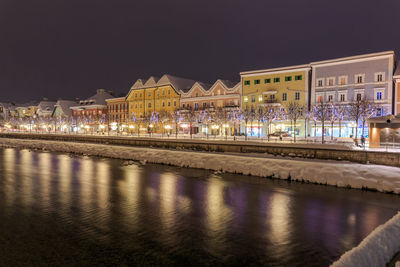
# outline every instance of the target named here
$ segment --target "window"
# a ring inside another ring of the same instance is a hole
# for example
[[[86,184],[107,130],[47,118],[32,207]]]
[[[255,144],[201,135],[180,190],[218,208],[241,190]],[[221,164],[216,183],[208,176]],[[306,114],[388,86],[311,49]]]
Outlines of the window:
[[[280,82],[280,78],[274,78],[274,83],[279,83]]]
[[[356,78],[355,80],[357,84],[360,84],[364,82],[364,75],[362,74],[358,74],[357,73]]]
[[[334,78],[328,78],[328,86],[334,86]]]
[[[151,96],[151,92],[149,90],[148,94],[149,98]]]
[[[296,81],[302,80],[302,75],[296,75],[295,78]]]
[[[135,93],[135,97],[137,98],[137,93]]]
[[[139,97],[142,97],[142,93],[140,93]]]
[[[339,79],[339,84],[342,85],[346,85],[347,83],[347,76],[340,76]]]
[[[323,79],[318,79],[317,82],[317,87],[323,87]]]
[[[151,102],[148,103],[148,108],[151,108]]]
[[[328,95],[328,102],[332,102],[333,100],[333,95]]]
[[[282,101],[287,101],[287,93],[283,93],[282,96]]]
[[[265,79],[264,82],[265,84],[270,83],[271,83],[271,79],[269,78]]]
[[[137,106],[139,105],[135,104],[135,108],[139,107]]]
[[[384,98],[384,93],[385,89],[384,88],[382,89],[383,88],[379,88],[374,90],[375,94],[375,98],[376,96],[375,100],[383,100]]]
[[[384,80],[384,73],[380,72],[382,73],[375,73],[375,82],[383,82]]]
[[[251,97],[251,102],[254,103],[256,102],[256,96],[254,95],[252,96]]]
[[[319,95],[318,97],[317,95],[317,102],[321,103],[322,101],[323,103],[323,96]]]
[[[273,94],[270,95],[270,100],[275,100],[275,95]]]
[[[162,93],[162,95],[165,95],[165,92],[163,88]]]
[[[300,92],[295,92],[295,100],[300,100]]]
[[[169,100],[168,102],[168,107],[169,107],[171,103],[170,102]]]
[[[259,95],[258,97],[258,101],[261,102],[263,101],[263,95]]]
[[[357,93],[356,95],[356,99],[357,101],[361,101],[362,99],[362,94],[361,93]]]
[[[194,103],[194,109],[197,110],[198,108],[198,103],[196,103],[198,102]]]
[[[207,107],[207,103],[205,102],[203,102],[203,108],[206,108]]]
[[[244,85],[250,85],[250,80],[245,80],[244,83]]]
[[[260,80],[259,79],[255,79],[257,80],[254,80],[254,83],[255,85],[260,84]]]
[[[168,91],[168,94],[170,94],[170,88]]]
[[[185,108],[185,104],[182,104],[182,108]]]
[[[285,76],[285,81],[291,81],[292,79],[292,77],[290,76]]]
[[[140,104],[140,108],[142,108],[142,104]]]
[[[345,102],[346,100],[346,95],[343,93],[341,93],[339,94],[340,102]]]
[[[376,116],[383,116],[383,112],[382,108],[377,108],[376,112]]]
[[[196,92],[195,96],[198,97],[198,93]]]
[[[176,106],[176,101],[174,101],[174,106]]]
[[[245,103],[249,102],[248,101],[248,97],[247,96],[243,96],[245,97],[243,98]],[[212,105],[213,107],[213,103],[212,101]]]
[[[165,107],[165,102],[162,102],[162,107]]]

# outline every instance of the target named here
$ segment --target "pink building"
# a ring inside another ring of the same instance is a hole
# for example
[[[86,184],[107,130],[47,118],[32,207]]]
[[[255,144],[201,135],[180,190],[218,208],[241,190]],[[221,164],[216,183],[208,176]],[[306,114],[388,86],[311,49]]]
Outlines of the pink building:
[[[189,91],[185,92],[181,92],[180,106],[182,109],[186,109],[203,110],[209,108],[225,108],[240,107],[240,93],[241,83],[234,83],[230,81],[224,80],[217,80],[212,86],[208,84],[197,82],[191,87]]]

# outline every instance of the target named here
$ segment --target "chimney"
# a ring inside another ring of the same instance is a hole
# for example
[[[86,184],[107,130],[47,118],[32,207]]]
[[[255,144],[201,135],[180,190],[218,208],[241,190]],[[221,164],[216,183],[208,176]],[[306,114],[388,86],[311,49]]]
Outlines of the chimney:
[[[106,91],[103,89],[97,89],[97,93],[104,93]]]

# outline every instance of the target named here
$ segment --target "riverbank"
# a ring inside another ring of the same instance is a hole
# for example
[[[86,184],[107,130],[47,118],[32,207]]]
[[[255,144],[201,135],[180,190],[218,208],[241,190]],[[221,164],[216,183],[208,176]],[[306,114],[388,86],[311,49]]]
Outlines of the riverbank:
[[[119,145],[134,147],[148,147],[166,149],[184,149],[196,151],[233,153],[241,153],[246,154],[250,153],[261,154],[268,154],[274,157],[278,156],[290,158],[328,160],[347,161],[364,164],[373,164],[400,167],[400,153],[368,151],[364,150],[355,150],[348,146],[341,144],[323,144],[312,143],[308,144],[286,143],[267,143],[251,141],[191,140],[193,139],[164,139],[144,137],[126,137],[86,135],[47,134],[25,133],[0,133],[0,138],[32,139],[37,140],[49,140],[67,142],[76,142],[102,144]]]
[[[97,144],[40,140],[32,140],[0,138],[0,146],[31,149],[106,157],[126,160],[129,164],[130,160],[136,161],[171,165],[181,167],[199,168],[225,172],[287,180],[305,182],[348,188],[375,190],[381,192],[400,194],[400,168],[385,166],[361,164],[339,161],[328,161],[305,159],[289,159],[273,157],[267,153],[264,158],[261,154],[254,155],[241,153],[232,154],[173,150]]]

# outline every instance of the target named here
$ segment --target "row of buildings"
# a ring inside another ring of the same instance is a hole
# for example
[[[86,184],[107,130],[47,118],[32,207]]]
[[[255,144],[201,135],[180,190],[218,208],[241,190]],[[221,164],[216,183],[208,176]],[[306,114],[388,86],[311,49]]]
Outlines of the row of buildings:
[[[161,126],[164,119],[174,123],[174,113],[180,112],[181,117],[185,114],[197,113],[197,117],[203,112],[256,110],[263,108],[272,108],[284,112],[290,104],[296,103],[303,108],[305,112],[311,110],[314,105],[329,102],[333,104],[345,106],[362,99],[368,99],[377,105],[375,117],[382,118],[383,124],[388,121],[385,116],[400,114],[400,68],[395,65],[395,55],[393,51],[384,52],[313,62],[302,65],[241,72],[239,82],[219,80],[212,84],[173,76],[166,74],[159,78],[137,79],[125,96],[115,97],[108,91],[100,89],[92,96],[85,100],[66,101],[62,100],[55,102],[46,100],[19,106],[8,103],[0,103],[0,114],[4,119],[16,116],[20,118],[38,116],[63,117],[71,117],[75,128],[85,127],[97,131],[103,128],[121,131],[123,127],[128,131],[149,131],[149,125],[159,132],[172,128],[172,125]],[[306,120],[295,123],[284,118],[275,118],[276,123],[268,126],[262,123],[253,123],[254,117],[246,127],[237,127],[227,132],[261,136],[278,131],[288,132],[292,135],[322,135],[321,124],[314,123],[314,130]],[[356,132],[367,137],[369,132],[358,132],[363,128],[371,130],[372,125],[360,125],[345,119],[342,124],[332,123],[330,131],[324,131],[333,136],[352,136]],[[190,132],[209,134],[209,125],[205,126],[199,119],[189,120],[191,127]],[[179,119],[182,126],[187,126],[188,116]],[[147,127],[143,126],[147,119]],[[157,118],[150,118],[156,114]],[[176,117],[175,124],[179,124]]]

